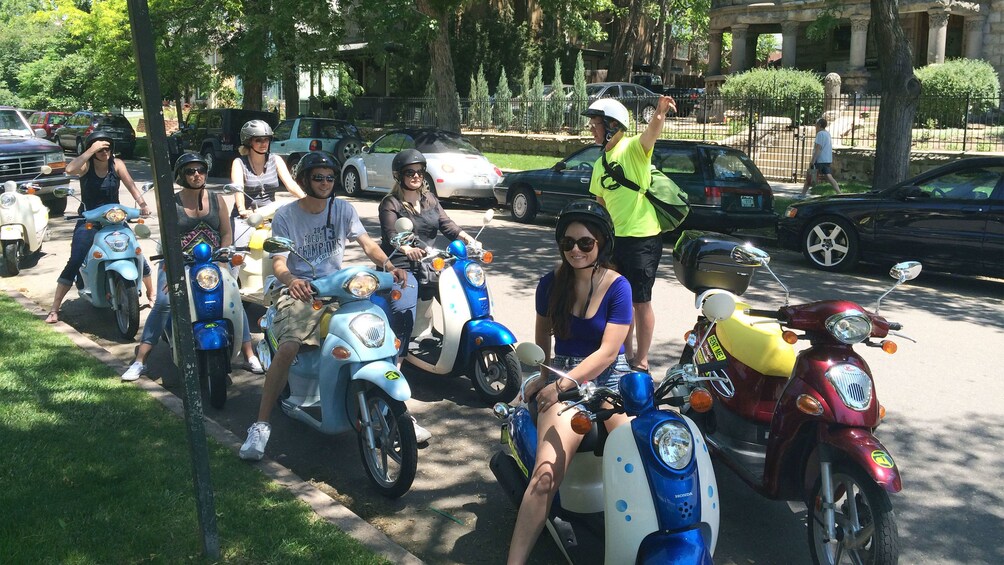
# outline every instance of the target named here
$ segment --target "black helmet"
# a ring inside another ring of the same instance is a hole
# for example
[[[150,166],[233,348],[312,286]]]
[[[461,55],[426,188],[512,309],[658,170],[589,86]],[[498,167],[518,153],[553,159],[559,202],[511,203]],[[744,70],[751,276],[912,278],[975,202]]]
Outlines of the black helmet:
[[[208,169],[208,163],[202,155],[194,152],[186,152],[177,159],[174,169],[175,177],[175,182],[185,188],[191,188],[188,184],[185,176],[183,170],[186,166],[195,163],[201,164]]]
[[[328,168],[337,172],[339,168],[334,157],[327,152],[313,151],[304,155],[299,161],[294,169],[295,178],[298,184],[310,195],[316,197],[312,190],[311,185],[307,179],[307,175],[316,168]]]
[[[568,204],[560,211],[555,230],[555,238],[558,242],[563,236],[569,224],[576,222],[588,224],[598,230],[604,241],[598,255],[599,261],[611,259],[614,243],[614,234],[612,218],[606,209],[595,200],[579,199]]]
[[[424,168],[427,164],[427,160],[421,152],[415,149],[406,149],[397,153],[392,162],[392,171],[395,177],[399,177],[400,173],[406,166],[416,164],[421,164]]]
[[[113,152],[114,152],[114,139],[109,133],[102,130],[95,130],[85,138],[85,150],[91,147],[92,144],[97,141],[102,140],[108,141]]]

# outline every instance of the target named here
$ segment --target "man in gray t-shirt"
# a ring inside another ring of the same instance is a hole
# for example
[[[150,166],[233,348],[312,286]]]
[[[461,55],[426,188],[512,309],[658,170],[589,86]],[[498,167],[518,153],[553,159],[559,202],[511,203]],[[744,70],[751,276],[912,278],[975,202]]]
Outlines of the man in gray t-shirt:
[[[818,176],[823,176],[832,187],[836,194],[841,194],[840,188],[832,174],[832,142],[830,134],[826,129],[828,124],[826,118],[820,118],[815,122],[816,132],[810,168],[806,173],[802,193],[796,198],[801,199],[805,197],[810,187],[820,180]]]
[[[248,436],[240,451],[241,459],[261,460],[270,435],[269,417],[281,391],[287,383],[289,369],[301,346],[321,345],[318,333],[320,319],[327,309],[313,310],[310,280],[339,271],[347,241],[357,241],[369,259],[381,268],[391,270],[397,283],[406,280],[406,272],[393,267],[383,250],[365,231],[352,204],[333,198],[334,183],[337,166],[333,158],[326,153],[312,152],[302,158],[296,169],[296,180],[306,193],[304,198],[284,206],[277,211],[272,224],[273,236],[292,239],[298,253],[308,260],[309,264],[290,252],[272,254],[273,272],[285,288],[275,303],[276,311],[269,332],[279,346],[267,370],[257,420],[248,430]]]

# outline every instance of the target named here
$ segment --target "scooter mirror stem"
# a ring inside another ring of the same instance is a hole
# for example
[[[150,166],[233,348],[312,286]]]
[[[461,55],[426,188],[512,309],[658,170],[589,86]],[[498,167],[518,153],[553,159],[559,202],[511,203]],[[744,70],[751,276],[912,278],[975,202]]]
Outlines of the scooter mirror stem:
[[[785,293],[784,306],[788,306],[790,297],[790,290],[780,279],[773,271],[768,264],[764,263],[763,266],[767,271],[782,288]]]
[[[884,293],[877,299],[875,307],[875,314],[879,313],[882,300],[900,285],[905,282],[916,278],[920,273],[922,269],[921,263],[914,261],[905,261],[907,262],[898,263],[891,268],[890,272],[890,276],[897,279],[893,286]]]

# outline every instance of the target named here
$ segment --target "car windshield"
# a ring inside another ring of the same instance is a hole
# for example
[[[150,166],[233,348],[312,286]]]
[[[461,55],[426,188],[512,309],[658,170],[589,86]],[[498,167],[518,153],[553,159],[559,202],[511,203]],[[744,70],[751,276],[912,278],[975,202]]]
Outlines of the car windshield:
[[[586,92],[588,96],[597,96],[605,87],[601,85],[587,85]]]
[[[0,110],[0,134],[9,135],[16,135],[29,137],[33,135],[31,128],[19,114],[13,110]]]
[[[424,153],[457,153],[475,155],[481,155],[480,151],[459,135],[442,132],[424,132],[415,135],[415,148]]]
[[[329,138],[352,137],[359,137],[358,132],[355,126],[347,123],[337,122],[321,122],[320,133],[320,137]]]

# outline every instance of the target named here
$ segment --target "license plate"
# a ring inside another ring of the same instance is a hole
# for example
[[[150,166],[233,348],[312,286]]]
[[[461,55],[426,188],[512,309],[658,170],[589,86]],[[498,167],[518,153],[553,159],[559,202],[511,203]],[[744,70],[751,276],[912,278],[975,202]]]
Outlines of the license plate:
[[[742,208],[751,208],[755,207],[755,197],[751,195],[740,195],[740,203]]]
[[[475,184],[480,185],[489,185],[489,179],[487,175],[474,175],[474,180]]]

